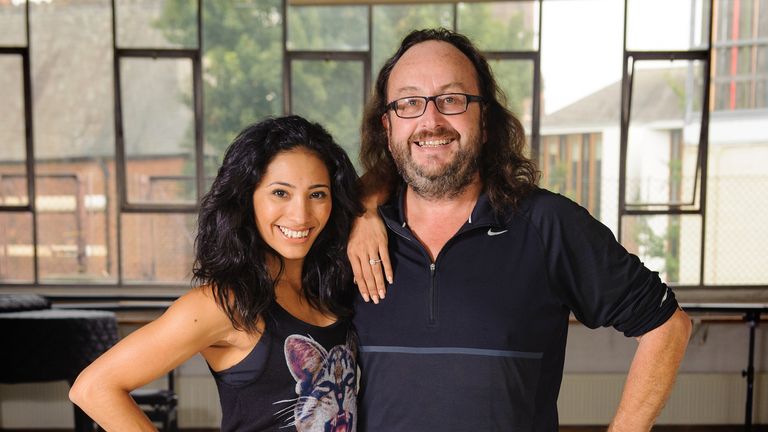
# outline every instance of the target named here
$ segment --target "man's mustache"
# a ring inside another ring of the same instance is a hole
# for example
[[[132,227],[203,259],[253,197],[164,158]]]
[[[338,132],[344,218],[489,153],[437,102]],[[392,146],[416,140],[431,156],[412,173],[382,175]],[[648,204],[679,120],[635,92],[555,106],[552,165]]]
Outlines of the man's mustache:
[[[455,130],[451,128],[441,127],[437,127],[431,130],[423,130],[411,135],[410,140],[411,142],[416,141],[423,141],[431,139],[439,138],[444,139],[456,139],[460,136]]]

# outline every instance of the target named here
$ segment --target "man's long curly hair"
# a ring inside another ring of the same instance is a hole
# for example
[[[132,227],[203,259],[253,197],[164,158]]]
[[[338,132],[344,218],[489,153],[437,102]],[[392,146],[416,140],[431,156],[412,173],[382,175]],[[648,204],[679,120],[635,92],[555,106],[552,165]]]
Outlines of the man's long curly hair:
[[[382,123],[382,117],[386,112],[388,79],[395,65],[407,50],[417,44],[428,41],[448,42],[462,52],[471,62],[476,70],[480,92],[484,100],[482,124],[486,131],[487,140],[482,147],[479,163],[479,174],[494,209],[499,213],[508,208],[515,208],[519,200],[536,187],[538,172],[535,164],[523,154],[526,141],[523,125],[505,106],[506,97],[497,84],[486,60],[468,38],[460,34],[443,28],[416,30],[405,37],[396,53],[387,60],[380,71],[370,99],[366,106],[362,127],[362,141],[360,158],[369,190],[386,190],[391,193],[400,180],[397,168],[388,147],[387,133]]]
[[[351,273],[345,251],[352,220],[362,211],[356,188],[357,174],[346,153],[321,126],[297,116],[268,119],[248,127],[237,136],[225,153],[224,159],[210,190],[201,201],[195,245],[196,257],[193,269],[194,282],[211,287],[216,302],[229,318],[235,328],[252,332],[257,331],[258,317],[264,317],[268,307],[275,301],[276,280],[271,277],[266,264],[267,254],[280,258],[281,274],[283,269],[282,257],[265,242],[260,235],[255,222],[253,192],[262,179],[269,164],[279,153],[299,148],[307,150],[319,157],[328,170],[331,183],[332,210],[328,221],[305,257],[302,272],[302,289],[304,297],[317,309],[331,313],[340,319],[349,317],[354,293],[350,287]]]

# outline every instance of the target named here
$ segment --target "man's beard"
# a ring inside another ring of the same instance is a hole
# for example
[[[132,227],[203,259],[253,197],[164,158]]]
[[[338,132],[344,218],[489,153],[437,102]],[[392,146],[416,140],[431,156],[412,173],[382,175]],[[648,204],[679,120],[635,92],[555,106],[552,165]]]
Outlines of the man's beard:
[[[462,192],[475,180],[479,164],[478,160],[481,144],[478,136],[470,135],[465,146],[457,149],[452,161],[438,169],[431,169],[420,166],[415,163],[410,152],[410,148],[413,137],[409,138],[406,143],[397,143],[391,146],[391,153],[399,172],[408,186],[418,195],[423,198],[432,200],[456,197]],[[439,136],[439,131],[434,131],[431,135]],[[458,135],[454,131],[453,136],[458,140]]]

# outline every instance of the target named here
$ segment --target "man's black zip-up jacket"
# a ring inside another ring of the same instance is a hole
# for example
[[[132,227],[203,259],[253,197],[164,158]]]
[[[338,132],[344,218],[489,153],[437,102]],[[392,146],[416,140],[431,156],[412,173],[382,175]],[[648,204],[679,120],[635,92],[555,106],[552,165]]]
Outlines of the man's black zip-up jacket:
[[[517,210],[497,215],[485,194],[479,198],[470,218],[444,246],[434,261],[408,227],[403,211],[403,190],[379,210],[389,231],[389,251],[394,269],[394,281],[380,305],[357,301],[355,323],[360,343],[360,363],[362,371],[359,430],[363,432],[398,431],[555,431],[559,428],[556,403],[562,377],[569,316],[571,312],[587,327],[612,326],[627,336],[639,336],[663,324],[678,308],[674,295],[658,277],[618,243],[610,230],[569,199],[545,190],[537,190],[520,202]]]

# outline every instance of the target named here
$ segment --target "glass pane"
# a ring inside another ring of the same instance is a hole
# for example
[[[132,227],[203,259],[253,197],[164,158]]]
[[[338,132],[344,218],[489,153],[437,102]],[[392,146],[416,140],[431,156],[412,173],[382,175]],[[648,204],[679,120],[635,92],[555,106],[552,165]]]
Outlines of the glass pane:
[[[539,155],[539,168],[541,172],[540,186],[568,197],[587,209],[596,218],[601,214],[602,188],[602,133],[573,133],[560,135],[548,135],[542,136],[542,143]]]
[[[114,92],[112,76],[112,44],[109,37],[92,37],[109,29],[111,21],[110,0],[103,0],[99,2],[93,1],[85,13],[81,7],[74,3],[31,4],[31,44],[36,48],[31,51],[33,89],[35,156],[40,160],[73,159],[86,156],[113,154]]]
[[[52,282],[87,281],[102,282],[112,274],[114,256],[109,247],[110,237],[108,222],[112,209],[108,210],[105,192],[105,177],[95,162],[78,166],[70,165],[71,173],[63,173],[62,166],[57,167],[57,173],[37,175],[37,186],[41,192],[36,198],[36,205],[38,228],[38,246],[40,279]]]
[[[659,272],[662,281],[672,284],[689,285],[698,285],[700,271],[701,217],[697,215],[656,215],[654,216],[624,216],[622,222],[623,230],[621,242],[628,251],[638,256],[645,265],[652,270]]]
[[[195,201],[196,193],[195,183],[194,118],[190,102],[192,98],[192,62],[188,59],[149,59],[123,58],[120,63],[121,69],[121,89],[124,139],[126,158],[126,184],[129,203],[189,203]]]
[[[292,72],[291,104],[293,113],[303,116],[324,126],[347,152],[350,158],[356,165],[359,153],[359,127],[362,118],[363,104],[363,63],[358,61],[302,61],[291,62]]]
[[[127,282],[145,282],[188,283],[191,276],[191,269],[194,258],[193,249],[196,216],[189,214],[122,214],[122,256],[123,280]]]
[[[23,92],[22,56],[6,55],[0,57],[0,86],[3,90],[3,96],[0,100],[0,151],[0,205],[28,205],[26,173],[25,122]]]
[[[32,218],[30,213],[2,212],[0,216],[0,282],[6,283],[34,282],[32,227]]]
[[[701,122],[704,66],[701,61],[649,61],[635,63],[626,168],[626,201],[628,205],[658,206],[673,205],[695,205],[697,166]]]
[[[111,38],[93,35],[108,35],[111,24],[110,0],[91,0],[86,8],[77,2],[32,3],[31,8],[31,60],[33,80],[36,198],[40,280],[50,282],[106,282],[115,280],[114,251],[111,247],[116,220],[113,205],[115,200],[114,149],[114,96]]]
[[[115,4],[117,28],[117,45],[121,48],[197,48],[197,0],[117,0]]]
[[[0,206],[22,206],[28,204],[28,193],[26,172],[26,168],[23,162],[15,163],[3,163],[0,167]]]
[[[26,46],[26,31],[25,27],[26,15],[26,8],[25,1],[22,0],[18,1],[10,1],[0,2],[0,46]]]
[[[373,5],[373,35],[372,70],[373,80],[375,80],[384,62],[395,53],[403,38],[412,30],[419,29],[440,27],[453,28],[453,6],[446,4],[422,4],[409,6],[389,5]]]
[[[287,50],[294,50],[363,51],[368,50],[368,6],[288,6]]]
[[[627,50],[660,50],[664,51],[675,50],[706,49],[708,44],[709,1],[701,0],[628,0],[627,23]]]
[[[282,65],[283,61],[282,2],[278,0],[242,0],[237,2],[203,1],[203,81],[206,190],[215,176],[222,159],[224,150],[239,132],[248,125],[268,116],[281,115],[283,111]]]
[[[768,224],[765,217],[768,211],[768,154],[768,113],[732,115],[713,115],[710,122],[707,198],[705,283],[715,285],[768,284],[768,255],[764,252],[768,241]]]
[[[513,112],[523,124],[527,133],[530,133],[532,116],[533,92],[533,80],[534,66],[532,61],[524,60],[506,60],[490,59],[489,63],[497,83],[504,93],[507,100],[506,107]]]
[[[513,1],[515,2],[459,3],[458,8],[458,31],[469,37],[479,49],[486,51],[529,51],[538,49],[539,16],[538,2],[528,1]]]
[[[618,190],[620,137],[619,124],[623,48],[621,35],[623,31],[623,3],[611,0],[575,0],[571,1],[543,1],[541,62],[542,68],[542,92],[541,143],[539,163],[543,182],[549,187],[575,197],[575,191],[569,192],[560,185],[567,174],[560,165],[565,155],[560,150],[560,140],[584,140],[586,135],[595,147],[582,162],[590,164],[590,168],[582,171],[591,173],[588,181],[582,182],[590,191],[577,201],[616,233],[618,232]]]

